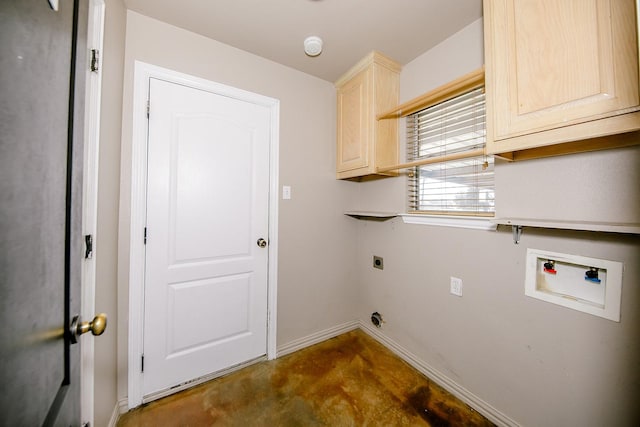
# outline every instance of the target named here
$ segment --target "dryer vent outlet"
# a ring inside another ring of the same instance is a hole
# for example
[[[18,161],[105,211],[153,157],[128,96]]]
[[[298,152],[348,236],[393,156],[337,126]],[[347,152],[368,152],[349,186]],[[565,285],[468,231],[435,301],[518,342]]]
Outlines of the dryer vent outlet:
[[[377,312],[373,312],[371,316],[371,321],[377,328],[381,328],[383,321],[381,314]]]

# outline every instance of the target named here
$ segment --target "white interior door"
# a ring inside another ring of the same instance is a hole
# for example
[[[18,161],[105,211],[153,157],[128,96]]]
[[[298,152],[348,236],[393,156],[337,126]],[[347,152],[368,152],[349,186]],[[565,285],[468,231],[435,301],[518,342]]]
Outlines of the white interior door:
[[[147,226],[145,283],[143,394],[146,396],[264,355],[267,349],[267,285],[268,247],[259,247],[258,239],[268,240],[270,110],[264,106],[151,77],[149,89],[150,108],[148,142]]]

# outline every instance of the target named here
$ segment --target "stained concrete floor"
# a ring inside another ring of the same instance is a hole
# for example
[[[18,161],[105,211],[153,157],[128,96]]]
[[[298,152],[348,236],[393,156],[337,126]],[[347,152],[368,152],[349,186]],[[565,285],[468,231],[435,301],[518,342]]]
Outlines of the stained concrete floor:
[[[261,362],[230,374],[138,408],[122,416],[117,427],[187,426],[406,426],[494,426],[488,420],[421,374],[362,331],[356,330],[272,361]]]

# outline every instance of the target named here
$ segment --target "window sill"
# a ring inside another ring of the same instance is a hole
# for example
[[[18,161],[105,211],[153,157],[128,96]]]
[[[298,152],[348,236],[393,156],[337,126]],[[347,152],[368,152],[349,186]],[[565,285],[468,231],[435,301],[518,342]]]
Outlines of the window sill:
[[[427,225],[462,228],[491,231],[495,231],[498,225],[492,222],[493,217],[478,217],[456,216],[442,216],[419,214],[400,214],[404,223],[409,224]]]

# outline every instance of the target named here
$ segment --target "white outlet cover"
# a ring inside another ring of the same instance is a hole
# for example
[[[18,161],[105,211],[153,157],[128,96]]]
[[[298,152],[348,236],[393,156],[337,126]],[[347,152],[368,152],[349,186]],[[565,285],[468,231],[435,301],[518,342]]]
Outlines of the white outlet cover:
[[[291,199],[291,187],[289,186],[283,186],[282,189],[282,198],[283,200],[287,200]]]
[[[457,296],[462,296],[463,286],[463,284],[462,279],[454,277],[450,277],[450,293]]]

